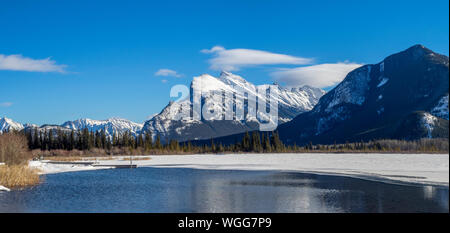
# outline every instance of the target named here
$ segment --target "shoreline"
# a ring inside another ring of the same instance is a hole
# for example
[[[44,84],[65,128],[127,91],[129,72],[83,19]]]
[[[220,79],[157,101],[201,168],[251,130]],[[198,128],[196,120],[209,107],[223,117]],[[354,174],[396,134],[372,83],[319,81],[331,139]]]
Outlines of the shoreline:
[[[328,175],[345,176],[374,181],[399,184],[411,184],[449,186],[449,154],[369,154],[365,153],[357,154],[352,153],[346,154],[325,153],[297,154],[287,153],[285,154],[205,154],[183,155],[167,155],[133,156],[135,158],[149,157],[149,160],[132,160],[139,167],[172,168],[184,168],[218,170],[249,170],[295,172]],[[49,164],[44,161],[30,161],[29,166],[40,169],[42,174],[48,174],[64,172],[71,172],[102,169],[112,169],[107,165],[124,165],[129,164],[130,160],[123,160],[131,156],[114,156],[112,160],[99,160],[98,164],[107,167],[99,167],[79,165],[57,164]]]

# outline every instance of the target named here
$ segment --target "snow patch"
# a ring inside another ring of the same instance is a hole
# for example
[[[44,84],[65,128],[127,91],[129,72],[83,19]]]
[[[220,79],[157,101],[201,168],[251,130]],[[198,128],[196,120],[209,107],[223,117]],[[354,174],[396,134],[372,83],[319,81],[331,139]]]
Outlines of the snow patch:
[[[259,98],[265,98],[265,95],[257,94],[257,86],[249,82],[240,76],[227,72],[223,71],[218,78],[207,74],[192,78],[191,89],[201,90],[202,94],[202,104],[207,103],[210,110],[215,111],[222,112],[225,108],[222,103],[223,95],[217,95],[217,93],[233,93],[240,89]],[[178,113],[191,109],[191,98],[186,99],[176,103],[170,103],[158,114],[144,124],[143,131],[148,132],[154,137],[158,134],[163,138],[169,139],[184,134],[190,135],[191,139],[202,133],[194,131],[207,122],[203,120],[184,119],[180,120],[175,117]],[[278,86],[278,103],[279,123],[283,123],[289,121],[299,114],[311,110],[325,93],[323,90],[307,86],[296,88],[288,89]],[[255,122],[259,122],[256,118],[247,116],[246,121],[234,120],[233,123],[240,124],[244,130],[250,127],[248,123]],[[249,108],[257,105],[253,102],[247,103],[244,107],[242,102],[235,102],[241,108]],[[268,119],[267,114],[261,111],[258,115],[258,119]],[[225,134],[241,133],[232,131]],[[190,111],[186,115],[191,116]],[[244,99],[244,96],[238,96]],[[254,127],[255,123],[250,126]],[[209,139],[209,137],[201,139]]]
[[[384,77],[377,86],[378,88],[386,84],[389,80],[388,78]]]
[[[421,122],[423,125],[427,130],[427,136],[428,138],[432,138],[432,132],[434,129],[435,123],[437,119],[436,117],[428,113],[424,113],[424,115],[422,117]]]
[[[432,114],[437,117],[443,118],[449,120],[449,108],[448,106],[449,96],[447,93],[447,95],[441,98],[435,107],[431,110],[431,114]]]
[[[122,134],[126,132],[130,132],[133,136],[137,136],[140,132],[143,126],[143,124],[136,123],[125,119],[119,118],[110,118],[106,120],[94,120],[85,118],[87,119],[81,119],[73,121],[68,121],[61,125],[64,128],[75,130],[81,130],[86,128],[90,131],[94,132],[102,130],[105,131],[106,136],[111,137],[118,134]]]
[[[318,135],[324,132],[332,127],[333,123],[335,123],[346,119],[350,116],[347,114],[345,114],[345,108],[342,106],[333,110],[333,112],[329,115],[325,117],[321,117],[318,122],[317,127],[317,129],[315,135]]]
[[[4,117],[2,118],[0,118],[0,134],[13,130],[19,131],[23,129],[24,129],[24,125],[20,123],[14,121],[8,118]]]
[[[30,161],[28,165],[30,168],[34,168],[40,170],[39,174],[48,174],[66,172],[84,171],[87,170],[110,169],[114,167],[96,167],[89,165],[84,165],[62,164],[58,164],[46,163],[49,161],[45,160],[41,160],[43,161]],[[104,161],[101,162],[105,163]],[[128,163],[129,165],[129,160]]]
[[[371,66],[369,65],[364,68],[359,68],[352,72],[336,87],[334,91],[334,95],[332,101],[328,105],[326,112],[330,112],[334,106],[344,103],[348,103],[352,104],[361,105],[365,102],[365,93],[370,88],[368,84],[370,80]]]

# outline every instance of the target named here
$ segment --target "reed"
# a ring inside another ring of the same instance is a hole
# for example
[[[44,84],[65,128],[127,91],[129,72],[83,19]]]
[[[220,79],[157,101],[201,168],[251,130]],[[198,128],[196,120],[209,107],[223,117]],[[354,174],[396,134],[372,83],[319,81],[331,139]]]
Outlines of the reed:
[[[28,166],[22,165],[2,165],[0,168],[0,185],[10,188],[24,187],[26,186],[38,184],[40,180],[38,170],[29,168]]]

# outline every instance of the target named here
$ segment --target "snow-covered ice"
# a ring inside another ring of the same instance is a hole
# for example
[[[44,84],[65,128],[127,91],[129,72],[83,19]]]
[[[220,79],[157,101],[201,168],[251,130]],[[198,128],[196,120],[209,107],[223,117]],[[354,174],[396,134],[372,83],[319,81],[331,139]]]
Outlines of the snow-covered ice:
[[[38,169],[40,174],[47,174],[65,172],[83,171],[88,170],[94,170],[112,168],[110,167],[96,167],[88,165],[84,165],[60,164],[46,163],[50,161],[46,160],[43,160],[41,161],[30,161],[29,163],[29,167]]]
[[[232,170],[272,170],[326,174],[356,177],[365,179],[392,182],[401,182],[444,185],[448,186],[449,182],[449,154],[348,154],[320,153],[304,153],[300,154],[286,153],[284,154],[237,154],[215,155],[208,154],[192,155],[164,155],[150,156],[151,160],[136,160],[132,162],[140,167],[158,167]],[[51,173],[69,171],[75,171],[95,169],[100,169],[90,166],[74,166],[54,164],[47,164],[37,161],[32,161],[29,166],[40,168],[43,173]],[[102,160],[98,162],[103,165],[120,164],[129,164],[129,161],[122,160],[122,157],[118,157],[113,160]]]

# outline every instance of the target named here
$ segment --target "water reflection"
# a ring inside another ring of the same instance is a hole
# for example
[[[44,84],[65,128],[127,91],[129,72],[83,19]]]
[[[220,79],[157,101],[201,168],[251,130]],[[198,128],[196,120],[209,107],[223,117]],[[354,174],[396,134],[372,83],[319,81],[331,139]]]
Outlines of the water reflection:
[[[139,168],[137,169],[116,169],[66,173],[47,175],[44,182],[40,185],[32,188],[4,193],[0,193],[0,212],[448,212],[448,187],[432,186],[415,186],[397,185],[344,177],[269,171],[223,171],[169,168]]]

